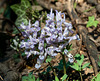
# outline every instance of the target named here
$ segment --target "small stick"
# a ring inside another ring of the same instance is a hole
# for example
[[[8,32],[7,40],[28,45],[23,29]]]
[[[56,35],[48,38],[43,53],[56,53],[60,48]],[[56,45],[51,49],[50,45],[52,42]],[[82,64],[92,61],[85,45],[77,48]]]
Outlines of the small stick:
[[[3,79],[0,75],[1,80],[3,80]]]
[[[7,18],[0,18],[0,20],[6,20],[13,24],[16,28],[21,34],[22,36],[22,33],[19,29],[15,24],[14,22]]]

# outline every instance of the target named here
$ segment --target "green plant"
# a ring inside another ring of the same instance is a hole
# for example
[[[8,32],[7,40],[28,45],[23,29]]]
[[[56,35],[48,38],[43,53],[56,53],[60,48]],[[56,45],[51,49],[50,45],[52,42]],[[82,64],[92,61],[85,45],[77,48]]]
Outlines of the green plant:
[[[67,81],[69,80],[67,80],[65,79],[69,76],[66,74],[65,73],[62,77],[62,81],[66,80]]]
[[[76,8],[77,4],[77,2],[74,3],[74,8]]]
[[[29,1],[27,0],[21,0],[21,3],[19,4],[15,4],[11,6],[11,9],[16,13],[17,17],[15,24],[18,26],[20,26],[21,23],[19,22],[22,22],[27,25],[28,23],[28,17],[26,15],[26,11],[30,6],[31,8],[31,5]],[[17,29],[15,27],[13,33],[14,34],[18,34],[19,33]]]
[[[95,76],[93,77],[91,81],[100,81],[100,72]]]
[[[85,63],[87,64],[82,65],[84,59],[84,55],[77,54],[74,56],[76,61],[78,62],[75,63],[74,61],[73,65],[70,65],[70,67],[74,69],[80,73],[81,81],[83,81],[82,77],[81,72],[84,68],[89,67],[90,63]]]
[[[97,26],[99,22],[95,20],[95,17],[93,16],[87,18],[89,19],[89,20],[86,26],[86,27],[90,27],[93,26],[97,27]]]
[[[22,81],[40,81],[38,77],[37,80],[31,72],[27,75],[29,76],[24,76],[22,77]]]

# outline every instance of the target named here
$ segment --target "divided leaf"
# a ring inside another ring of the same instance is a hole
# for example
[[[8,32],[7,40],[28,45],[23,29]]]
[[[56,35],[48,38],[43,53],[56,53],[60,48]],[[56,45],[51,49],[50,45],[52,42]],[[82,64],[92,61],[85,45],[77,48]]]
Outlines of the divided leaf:
[[[75,57],[75,58],[77,62],[81,67],[82,64],[84,59],[84,55],[79,56],[81,55],[80,54],[76,54]]]
[[[16,20],[15,24],[18,26],[21,26],[19,25],[23,22],[26,26],[28,23],[27,16],[26,15],[26,11],[31,5],[29,1],[27,0],[21,0],[21,3],[19,4],[12,5],[11,8],[16,14],[18,17]]]
[[[79,67],[77,63],[72,64],[74,65],[70,65],[70,67],[76,70],[79,70]]]
[[[83,65],[82,68],[83,69],[89,66],[90,64],[91,63],[87,63]]]
[[[89,20],[86,26],[86,27],[90,27],[93,26],[97,27],[97,25],[99,22],[95,20],[94,16],[92,16],[88,18]]]

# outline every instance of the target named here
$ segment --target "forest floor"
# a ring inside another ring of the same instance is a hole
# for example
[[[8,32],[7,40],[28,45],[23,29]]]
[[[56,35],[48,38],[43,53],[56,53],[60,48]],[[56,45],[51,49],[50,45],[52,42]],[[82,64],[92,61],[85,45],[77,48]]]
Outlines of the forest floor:
[[[14,54],[17,52],[10,48],[10,46],[9,42],[11,37],[9,35],[6,30],[8,30],[12,29],[11,25],[8,24],[8,22],[3,30],[2,29],[2,22],[0,19],[0,63],[4,64],[9,68],[7,69],[13,70],[15,71],[17,67],[18,72],[21,76],[24,75],[28,75],[29,72],[33,72],[33,75],[36,77],[40,76],[40,77],[44,78],[43,81],[53,81],[50,79],[54,78],[52,72],[52,71],[46,75],[42,75],[41,73],[45,71],[48,67],[48,63],[43,63],[40,69],[36,69],[34,66],[36,62],[37,61],[33,60],[30,58],[27,60],[23,62],[20,58],[16,59],[14,59]],[[98,53],[97,56],[99,56],[100,52],[100,0],[97,1],[99,2],[95,2],[96,1],[95,0],[77,0],[76,5],[76,7],[74,3],[74,7],[78,17],[81,19],[81,22],[80,22],[85,28],[88,34],[87,35],[89,39],[90,40],[94,43]],[[43,7],[44,12],[45,10],[45,9],[49,11],[52,6],[55,10],[56,9],[57,9],[65,13],[66,15],[66,22],[70,23],[74,23],[72,21],[73,18],[71,18],[65,8],[65,11],[63,5],[65,5],[66,2],[67,4],[67,0],[57,0],[59,1],[51,0],[41,0],[39,3],[40,6]],[[83,40],[84,40],[82,36],[80,39],[80,41],[74,40],[69,43],[72,44],[72,50],[69,52],[74,55],[77,54],[77,53],[82,55],[82,53],[85,57],[83,64],[84,65],[86,63],[91,63],[90,67],[91,66],[92,66],[90,55],[87,48],[88,48],[86,44],[85,44]],[[83,70],[83,74],[82,74],[84,81],[91,81],[91,80],[95,74],[93,66],[92,68],[86,68]],[[93,16],[95,17],[95,20],[99,21],[97,27],[92,26],[90,27],[86,27],[86,25],[89,19],[87,18]],[[57,66],[60,61],[62,58],[59,53],[51,62],[53,66]],[[76,28],[77,26],[76,24],[76,27],[73,27],[73,31],[76,33],[79,33],[81,37],[81,35]],[[73,76],[75,74],[76,77],[72,77],[75,78],[79,77],[79,76],[77,72],[73,72]],[[0,72],[0,76],[5,77],[1,75],[4,73]],[[3,14],[0,14],[1,19],[3,16]],[[44,2],[44,5],[42,5],[42,2]],[[97,9],[97,5],[99,5],[99,6]],[[1,65],[0,66],[0,67],[4,68]],[[49,7],[47,6],[45,5],[49,5]],[[71,70],[71,72],[73,71],[75,70]],[[91,1],[95,1],[94,2],[93,2]],[[71,81],[73,80],[68,80]],[[36,0],[38,1],[40,0]],[[53,6],[51,5],[55,5]],[[4,5],[3,7],[5,7]],[[1,79],[0,81],[2,81]],[[1,1],[3,0],[0,0]],[[98,9],[99,8],[99,11]],[[66,60],[67,62],[67,59]],[[70,73],[70,70],[69,71]]]

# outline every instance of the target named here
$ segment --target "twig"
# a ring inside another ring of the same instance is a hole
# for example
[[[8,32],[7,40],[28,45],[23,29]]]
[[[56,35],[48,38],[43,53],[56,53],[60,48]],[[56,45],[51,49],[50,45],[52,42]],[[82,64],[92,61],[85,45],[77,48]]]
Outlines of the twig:
[[[19,32],[19,34],[20,32],[22,36],[22,33],[19,29],[15,24],[14,22],[7,18],[0,18],[0,20],[6,20],[13,24]]]
[[[83,81],[81,72],[79,72],[81,79],[81,81]]]
[[[0,75],[1,80],[3,80],[3,79]]]

